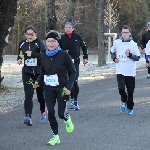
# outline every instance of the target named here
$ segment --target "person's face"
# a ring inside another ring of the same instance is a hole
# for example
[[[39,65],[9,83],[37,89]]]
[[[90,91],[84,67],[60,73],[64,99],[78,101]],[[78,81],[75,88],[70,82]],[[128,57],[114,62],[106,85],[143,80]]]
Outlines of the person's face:
[[[46,41],[46,45],[48,49],[52,51],[53,49],[54,51],[59,44],[58,41],[53,38],[48,38]]]
[[[150,25],[149,23],[147,27],[148,29],[149,31],[150,29]]]
[[[71,25],[67,24],[66,26],[65,24],[65,32],[68,34],[72,33],[74,29],[73,28]]]
[[[122,38],[123,36],[124,40],[128,40],[130,35],[131,35],[131,31],[130,33],[129,29],[122,29]]]
[[[25,34],[26,37],[28,42],[33,42],[31,41],[35,40],[37,34],[32,30],[30,29],[31,30],[27,30]]]

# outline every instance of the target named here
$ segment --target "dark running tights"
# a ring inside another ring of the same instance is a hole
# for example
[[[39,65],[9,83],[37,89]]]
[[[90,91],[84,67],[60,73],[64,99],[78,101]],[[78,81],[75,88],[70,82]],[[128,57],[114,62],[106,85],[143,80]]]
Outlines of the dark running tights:
[[[55,111],[54,106],[55,108],[56,101],[57,99],[58,105],[58,114],[59,118],[64,119],[62,120],[67,120],[66,118],[67,112],[66,114],[67,108],[67,101],[62,98],[61,95],[60,91],[56,91],[48,89],[44,89],[44,92],[46,104],[48,112],[48,121],[49,121],[52,132],[56,135],[58,134],[58,123],[55,116]]]
[[[133,100],[133,96],[135,85],[135,77],[131,76],[124,76],[120,74],[117,75],[117,79],[118,85],[119,93],[121,96],[121,100],[122,102],[126,102],[127,104],[127,108],[131,109],[132,111],[134,104]],[[125,89],[125,85],[127,89],[127,94],[125,90]]]
[[[24,87],[25,97],[24,104],[25,114],[29,114],[31,117],[33,107],[33,103],[32,99],[34,94],[34,88],[33,90],[32,80],[33,82],[37,79],[38,75],[31,75],[23,73],[22,74],[22,78]],[[41,83],[37,89],[36,87],[36,90],[38,101],[40,104],[40,109],[41,113],[45,112],[45,100],[43,92],[43,86]]]

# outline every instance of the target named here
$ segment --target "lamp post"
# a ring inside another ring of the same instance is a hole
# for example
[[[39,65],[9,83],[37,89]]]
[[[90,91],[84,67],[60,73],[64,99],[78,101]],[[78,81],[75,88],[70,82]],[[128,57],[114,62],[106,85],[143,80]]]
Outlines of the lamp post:
[[[105,36],[108,36],[108,64],[110,61],[110,53],[111,41],[111,37],[113,37],[113,42],[114,42],[117,36],[117,33],[104,33]]]

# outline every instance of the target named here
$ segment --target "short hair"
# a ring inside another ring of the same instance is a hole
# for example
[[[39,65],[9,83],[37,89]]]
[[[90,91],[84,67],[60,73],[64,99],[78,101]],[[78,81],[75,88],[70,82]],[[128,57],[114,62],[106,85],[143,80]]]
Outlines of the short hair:
[[[131,32],[132,32],[131,28],[127,25],[123,25],[122,28],[123,29],[127,29]]]
[[[71,22],[67,22],[66,21],[65,26],[67,25],[71,25],[72,27],[73,28],[74,28],[74,24]]]
[[[30,25],[26,27],[25,32],[26,34],[27,30],[32,30],[36,33],[37,33],[34,27],[35,26]]]

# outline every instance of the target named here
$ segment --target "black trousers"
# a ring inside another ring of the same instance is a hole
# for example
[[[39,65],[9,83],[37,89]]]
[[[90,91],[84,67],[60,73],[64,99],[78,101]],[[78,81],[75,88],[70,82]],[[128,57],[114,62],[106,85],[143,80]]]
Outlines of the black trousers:
[[[78,78],[79,76],[79,63],[75,63],[74,65],[77,73],[74,81],[73,86],[71,90],[71,98],[74,98],[75,101],[77,101],[77,99],[79,92]]]
[[[59,91],[53,90],[46,88],[44,88],[44,92],[46,104],[48,112],[48,121],[49,121],[52,132],[56,135],[58,134],[58,123],[55,116],[55,108],[54,110],[55,106],[57,100],[58,104],[58,114],[59,118],[66,120],[67,120],[66,118],[67,112],[66,114],[67,108],[67,102],[69,99],[70,98],[66,99],[62,98],[61,96],[61,92]]]
[[[134,104],[133,100],[133,96],[135,85],[135,77],[131,76],[124,76],[120,74],[117,74],[117,78],[119,93],[121,96],[121,100],[122,102],[126,102],[127,104],[127,108],[131,109],[132,111]],[[127,90],[127,94],[125,88],[125,86]]]
[[[24,104],[25,114],[32,114],[33,104],[32,98],[33,98],[34,93],[34,89],[32,84],[34,83],[38,76],[38,75],[27,74],[22,71],[22,78],[24,87],[25,97]],[[43,83],[39,83],[39,87],[36,88],[36,90],[38,101],[40,104],[40,109],[41,113],[45,112],[45,100],[43,90]]]

